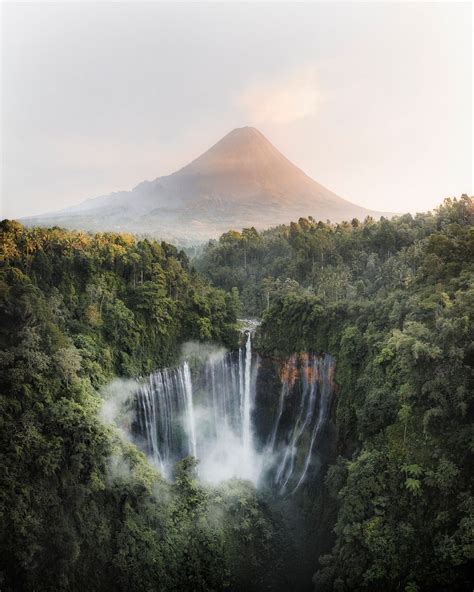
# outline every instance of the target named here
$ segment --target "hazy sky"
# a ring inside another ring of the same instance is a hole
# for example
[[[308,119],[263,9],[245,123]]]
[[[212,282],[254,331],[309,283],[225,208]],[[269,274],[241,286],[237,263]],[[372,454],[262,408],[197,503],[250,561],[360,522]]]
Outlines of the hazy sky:
[[[445,197],[472,191],[472,100],[471,5],[458,3],[303,3],[180,4],[122,3],[2,4],[2,215],[12,217],[46,212],[115,190],[130,189],[141,181],[173,172],[201,153],[231,129],[246,125],[257,126],[286,156],[316,180],[354,203],[375,209],[393,211],[419,211],[432,208]]]

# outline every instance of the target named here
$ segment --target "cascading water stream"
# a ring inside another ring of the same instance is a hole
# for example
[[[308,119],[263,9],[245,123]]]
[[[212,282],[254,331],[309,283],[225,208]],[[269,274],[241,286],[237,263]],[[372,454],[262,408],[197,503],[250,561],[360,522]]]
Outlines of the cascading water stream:
[[[251,335],[250,330],[247,335],[245,350],[246,353],[245,358],[245,369],[244,384],[243,405],[242,432],[242,437],[244,452],[247,458],[249,457],[251,448],[251,368],[252,356]]]
[[[288,383],[284,383],[281,388],[280,396],[276,421],[272,430],[271,437],[269,443],[269,448],[270,452],[273,452],[275,444],[275,441],[280,422],[283,411],[285,399],[288,395],[289,388],[288,387]]]
[[[309,359],[304,361],[301,372],[302,376],[303,390],[299,412],[291,437],[290,445],[286,447],[285,453],[278,469],[275,481],[281,486],[281,491],[284,492],[286,487],[292,476],[294,469],[295,459],[298,449],[298,445],[299,441],[313,417],[316,401],[318,383],[317,378],[319,375],[318,367],[320,362],[319,358],[315,358],[311,363]]]
[[[306,457],[303,470],[294,490],[295,492],[301,485],[305,479],[311,459],[313,448],[316,440],[327,417],[329,411],[330,399],[332,392],[333,364],[333,360],[331,356],[326,356],[324,360],[324,370],[323,374],[324,378],[322,385],[321,394],[318,417],[314,425],[312,432],[310,444]]]
[[[189,431],[190,445],[190,453],[197,458],[197,452],[196,433],[193,398],[192,385],[191,376],[188,363],[184,361],[183,367],[184,381],[186,396]]]

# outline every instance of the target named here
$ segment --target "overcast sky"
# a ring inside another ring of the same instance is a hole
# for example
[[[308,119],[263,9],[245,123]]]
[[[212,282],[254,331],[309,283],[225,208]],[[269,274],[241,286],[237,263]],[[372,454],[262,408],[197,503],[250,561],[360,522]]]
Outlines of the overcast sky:
[[[435,207],[445,197],[472,191],[472,101],[471,4],[453,3],[180,4],[122,3],[2,4],[2,216],[15,217],[46,212],[115,190],[130,189],[141,181],[167,174],[186,164],[236,126],[253,125],[260,129],[276,147],[309,175],[344,198],[370,208],[391,211],[421,211]]]

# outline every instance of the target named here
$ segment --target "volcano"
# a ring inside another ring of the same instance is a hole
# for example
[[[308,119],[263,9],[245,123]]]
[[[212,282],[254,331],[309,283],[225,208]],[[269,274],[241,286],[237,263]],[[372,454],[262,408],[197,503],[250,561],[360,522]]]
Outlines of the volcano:
[[[185,243],[213,238],[230,229],[238,230],[252,226],[261,229],[310,216],[317,220],[336,222],[356,218],[362,219],[369,215],[380,218],[381,213],[367,210],[340,197],[305,174],[272,145],[263,134],[252,126],[234,129],[198,158],[171,175],[140,183],[133,190],[118,192],[88,200],[76,206],[54,213],[25,219],[21,222],[31,225],[57,225],[68,228],[97,231],[123,231],[149,235]]]

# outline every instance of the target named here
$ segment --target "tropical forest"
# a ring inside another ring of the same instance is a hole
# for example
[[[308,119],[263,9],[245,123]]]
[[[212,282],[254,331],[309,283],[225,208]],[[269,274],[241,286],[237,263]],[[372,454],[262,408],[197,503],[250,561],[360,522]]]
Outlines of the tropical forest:
[[[329,223],[309,217],[263,230],[230,231],[196,248],[179,247],[147,236],[23,225],[13,220],[1,221],[0,340],[0,589],[4,591],[302,591],[471,591],[474,571],[474,396],[473,392],[474,214],[472,198],[466,195],[446,200],[432,212]]]

